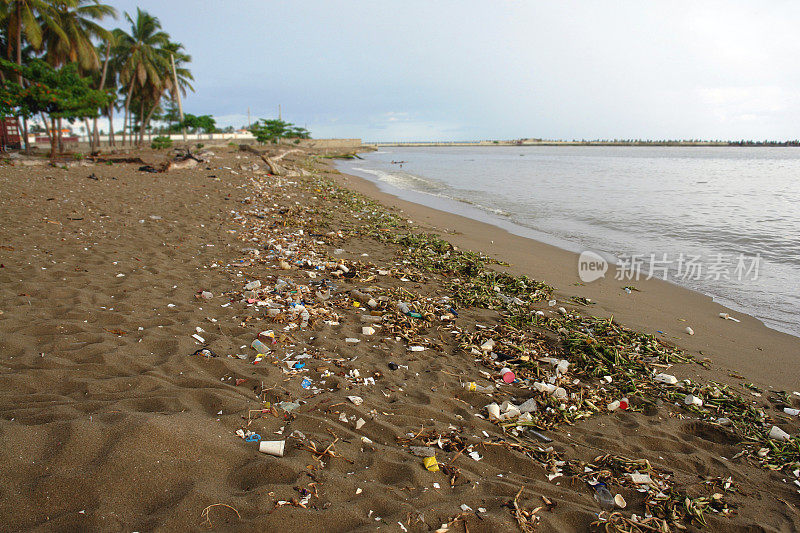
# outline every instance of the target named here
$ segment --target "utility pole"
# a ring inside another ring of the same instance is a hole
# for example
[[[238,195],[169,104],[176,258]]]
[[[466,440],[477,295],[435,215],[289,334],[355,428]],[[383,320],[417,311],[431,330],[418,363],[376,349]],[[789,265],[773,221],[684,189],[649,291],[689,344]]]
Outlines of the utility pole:
[[[183,126],[184,118],[182,107],[182,103],[181,98],[175,66],[174,58],[174,54],[170,54],[174,83],[175,90],[175,94],[177,98],[178,108],[179,112],[179,116],[182,126]],[[185,127],[182,128],[182,132],[184,144],[187,140]]]
[[[250,109],[249,106],[247,111],[248,117],[248,131],[251,127],[251,116]]]
[[[282,105],[278,104],[278,119],[281,120],[281,106]]]

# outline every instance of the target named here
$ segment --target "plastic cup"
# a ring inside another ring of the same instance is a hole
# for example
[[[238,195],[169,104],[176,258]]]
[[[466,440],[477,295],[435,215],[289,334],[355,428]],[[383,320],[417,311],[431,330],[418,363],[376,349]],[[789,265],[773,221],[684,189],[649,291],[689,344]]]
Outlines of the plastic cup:
[[[772,426],[772,427],[769,433],[769,438],[781,441],[787,441],[790,439],[790,435],[777,426]]]
[[[516,378],[516,377],[513,371],[512,371],[508,368],[503,368],[500,373],[503,381],[508,384],[513,383]]]
[[[279,457],[283,457],[285,448],[285,441],[261,441],[259,445],[259,452]]]
[[[684,403],[688,405],[693,405],[699,407],[703,406],[703,400],[700,398],[696,396],[689,394],[687,395],[686,395],[684,399]]]
[[[439,465],[437,460],[435,456],[426,457],[422,460],[424,465],[428,471],[435,472],[439,471]]]

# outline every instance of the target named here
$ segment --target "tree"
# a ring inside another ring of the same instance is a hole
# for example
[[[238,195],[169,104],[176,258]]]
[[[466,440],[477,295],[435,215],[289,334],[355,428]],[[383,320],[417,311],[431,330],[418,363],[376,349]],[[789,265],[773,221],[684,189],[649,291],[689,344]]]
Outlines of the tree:
[[[53,17],[54,0],[4,0],[6,32],[7,58],[21,66],[23,54],[23,34],[34,50],[40,50],[42,43],[42,25],[52,31],[64,33]],[[28,149],[27,120],[28,116],[23,115],[23,137],[26,151]],[[72,4],[75,0],[61,0],[67,4]],[[23,85],[23,79],[18,76],[18,84]]]
[[[45,60],[56,68],[68,62],[76,62],[82,74],[100,71],[100,57],[93,43],[93,39],[111,40],[111,32],[100,26],[94,21],[109,16],[116,18],[117,12],[113,7],[99,3],[99,0],[72,0],[56,4],[50,11],[58,31],[54,31],[52,27],[45,27],[42,36]],[[95,86],[102,90],[105,83],[105,76],[103,75],[96,80]],[[94,150],[94,136],[90,136],[90,150]],[[58,133],[59,144],[61,140],[61,124],[59,119]],[[88,122],[85,126],[88,134],[89,128]],[[108,66],[106,60],[104,67]]]
[[[187,112],[184,116],[184,120],[173,127],[173,131],[179,131],[185,128],[186,129],[193,133],[200,131],[207,133],[213,133],[216,129],[216,123],[214,118],[210,115],[196,116]]]
[[[251,132],[255,136],[257,141],[262,144],[267,142],[278,143],[281,138],[301,138],[305,139],[310,137],[309,132],[305,129],[279,119],[260,119],[249,128]]]
[[[5,79],[0,84],[0,112],[20,116],[29,117],[37,113],[47,113],[54,130],[56,119],[67,119],[70,123],[77,119],[95,117],[115,96],[108,91],[102,91],[91,88],[91,79],[79,76],[77,64],[71,63],[56,69],[40,59],[35,59],[22,66],[0,58],[0,67],[26,83],[19,83]],[[58,143],[55,136],[51,136],[51,159],[55,156]]]
[[[160,20],[137,7],[137,15],[135,20],[126,12],[125,17],[131,28],[130,34],[120,29],[114,30],[115,44],[115,54],[120,57],[120,79],[126,90],[124,124],[128,125],[130,118],[130,106],[133,93],[136,88],[143,90],[148,83],[152,88],[164,87],[164,76],[170,67],[167,63],[168,59],[160,51],[169,44],[169,37],[167,33],[161,30]],[[126,128],[123,126],[123,143],[125,142]],[[144,105],[144,100],[141,100],[140,112]],[[145,113],[139,112],[142,117]]]
[[[99,0],[72,0],[68,2],[60,2],[51,10],[54,26],[45,27],[42,36],[45,60],[52,65],[57,67],[67,62],[77,62],[82,72],[96,71],[100,69],[100,56],[93,43],[93,39],[108,41],[111,37],[111,32],[95,22],[109,16],[116,18],[118,12],[113,7],[99,3]]]

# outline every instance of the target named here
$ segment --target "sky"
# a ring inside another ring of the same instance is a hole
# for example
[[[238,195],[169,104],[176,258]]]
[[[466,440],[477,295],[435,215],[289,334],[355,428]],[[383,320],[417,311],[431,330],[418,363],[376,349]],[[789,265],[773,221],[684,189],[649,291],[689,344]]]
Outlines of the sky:
[[[454,1],[311,0],[295,1],[218,0],[103,0],[120,10],[135,13],[137,6],[158,17],[166,31],[191,54],[195,91],[184,99],[185,112],[215,115],[218,125],[239,127],[256,118],[276,118],[280,104],[283,119],[308,128],[314,138],[353,137],[369,141],[460,140],[535,138],[556,139],[727,139],[782,140],[800,138],[800,38],[800,1],[702,2],[464,0]],[[121,18],[105,26],[124,25]]]

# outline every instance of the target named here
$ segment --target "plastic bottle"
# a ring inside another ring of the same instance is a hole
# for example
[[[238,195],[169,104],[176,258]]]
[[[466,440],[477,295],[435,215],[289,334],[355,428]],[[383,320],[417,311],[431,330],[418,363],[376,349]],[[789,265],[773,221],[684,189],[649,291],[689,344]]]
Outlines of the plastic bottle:
[[[486,393],[490,393],[494,392],[494,387],[490,385],[491,386],[485,386],[479,385],[475,382],[467,382],[462,384],[463,387],[469,391],[475,392]]]
[[[256,352],[264,354],[269,353],[270,350],[268,346],[261,341],[257,339],[251,343],[251,346]]]
[[[604,483],[599,483],[594,486],[595,493],[594,497],[598,502],[602,508],[606,509],[610,509],[615,507],[615,501],[614,497],[608,489]]]
[[[245,285],[245,290],[252,290],[257,289],[261,287],[261,283],[259,279],[254,281],[250,282]]]

